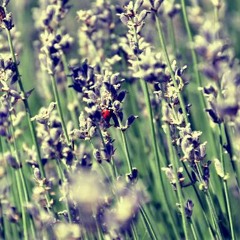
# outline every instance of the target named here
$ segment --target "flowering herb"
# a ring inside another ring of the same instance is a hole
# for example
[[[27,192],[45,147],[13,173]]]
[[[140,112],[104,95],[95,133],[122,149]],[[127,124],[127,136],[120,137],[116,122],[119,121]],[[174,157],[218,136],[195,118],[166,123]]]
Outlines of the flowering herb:
[[[0,239],[54,239],[58,240],[119,239],[137,240],[141,237],[145,239],[240,239],[238,222],[240,135],[240,99],[239,28],[239,0],[228,1],[214,0],[209,1],[115,0],[72,1],[68,0],[38,0],[35,7],[28,1],[1,0],[0,5]],[[33,15],[30,21],[29,10]]]

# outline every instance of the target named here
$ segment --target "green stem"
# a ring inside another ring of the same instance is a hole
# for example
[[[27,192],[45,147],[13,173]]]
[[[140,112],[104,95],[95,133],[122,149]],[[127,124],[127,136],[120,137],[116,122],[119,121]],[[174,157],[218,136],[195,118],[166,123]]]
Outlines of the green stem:
[[[163,32],[162,29],[161,24],[158,17],[156,13],[155,14],[155,19],[157,27],[157,29],[161,46],[163,50],[164,54],[165,60],[167,63],[168,68],[170,72],[171,78],[174,84],[174,86],[177,92],[179,101],[181,106],[185,122],[187,125],[189,122],[187,112],[185,106],[181,93],[180,93],[178,88],[179,88],[177,83],[175,75],[172,67],[170,61],[167,50],[166,44],[164,38]]]
[[[197,236],[196,230],[194,224],[190,218],[189,225],[190,223],[190,225],[194,240],[198,240],[199,238]]]
[[[125,151],[125,153],[127,161],[129,172],[130,174],[132,171],[132,163],[131,163],[129,151],[126,138],[125,131],[124,133],[121,129],[121,134],[124,147]]]
[[[232,240],[235,240],[234,227],[233,228],[232,213],[230,203],[229,195],[228,190],[227,183],[225,179],[223,183],[224,187],[224,190],[225,196],[227,207],[228,216],[230,227]]]
[[[21,211],[22,216],[23,228],[23,238],[26,240],[28,240],[28,230],[26,212],[24,208],[23,192],[22,191],[19,175],[18,170],[13,170],[12,173],[13,173],[11,177],[12,179],[15,178],[15,182],[17,186],[16,193],[17,191],[17,196],[15,193],[14,200],[17,201],[19,200],[19,203]],[[12,146],[10,144],[10,151],[12,155],[15,155],[17,162],[20,163],[19,161],[19,157],[17,153],[17,149],[15,149],[15,153]],[[11,131],[13,135],[15,133],[12,131],[13,127],[11,123]],[[14,145],[16,144],[15,139],[16,138],[12,135],[14,141]]]
[[[174,223],[171,212],[170,211],[167,202],[168,204],[166,193],[163,182],[161,170],[161,166],[160,159],[163,159],[162,153],[158,151],[157,140],[156,138],[153,111],[151,105],[150,95],[149,92],[147,82],[142,79],[140,81],[145,100],[148,112],[150,125],[152,141],[153,145],[154,152],[155,162],[157,169],[156,180],[155,178],[156,190],[162,189],[162,193],[161,196],[163,196],[163,206],[165,207],[168,214],[170,218],[170,220],[174,228],[175,225],[172,223]],[[134,33],[135,39],[137,46],[139,45],[136,30],[135,28]],[[140,61],[138,55],[136,55],[139,64]],[[137,67],[140,69],[140,66]]]
[[[181,7],[183,15],[183,18],[185,26],[187,33],[189,41],[190,45],[191,44],[193,43],[193,39],[189,23],[187,13],[186,7],[185,0],[181,0]],[[194,49],[192,47],[191,49],[191,54],[193,65],[195,77],[196,78],[198,87],[200,87],[202,86],[201,79],[198,69],[198,65],[196,53]],[[205,106],[203,97],[201,94],[201,106]]]
[[[148,88],[146,81],[145,82],[142,78],[141,82],[142,90],[143,90],[146,104],[149,116],[150,125],[152,141],[154,150],[154,154],[157,166],[157,170],[159,174],[159,177],[161,174],[161,166],[158,152],[157,141],[155,133],[155,130],[153,113],[151,105],[150,96]]]
[[[78,125],[78,119],[75,110],[75,100],[77,97],[78,96],[74,96],[74,93],[72,89],[68,88],[66,88],[66,92],[68,101],[66,101],[70,104],[72,104],[73,108],[69,107],[71,108],[68,107],[70,112],[71,117],[76,126]],[[67,60],[65,55],[64,52],[62,52],[61,57],[62,57],[62,61],[66,78],[67,78],[67,84],[68,86],[72,84],[72,79],[69,72],[68,67]]]
[[[174,173],[176,181],[176,185],[178,200],[180,203],[181,210],[181,214],[183,226],[184,233],[186,240],[190,239],[189,238],[188,235],[186,218],[185,214],[184,203],[181,186],[180,185],[178,178],[178,174],[177,170],[178,164],[176,157],[176,154],[174,154],[174,150],[172,145],[172,141],[170,132],[170,128],[169,125],[166,125],[167,137],[168,144],[169,150],[169,158],[172,163]]]
[[[232,214],[229,197],[228,189],[227,184],[227,180],[225,179],[223,179],[223,182],[224,192],[227,208],[228,217],[230,226],[231,234],[232,239],[235,240],[235,236],[234,231],[232,219]],[[220,147],[220,158],[222,166],[224,177],[226,174],[226,170],[224,158],[223,151],[223,139],[222,139],[225,134],[224,130],[224,125],[223,123],[219,125],[219,129]]]
[[[27,223],[26,212],[23,205],[29,202],[29,195],[27,189],[26,183],[22,169],[22,167],[21,167],[17,170],[20,172],[16,172],[15,175],[17,180],[17,184],[21,206],[22,211],[24,228],[26,228],[24,234],[26,234],[26,239],[28,239],[27,232]],[[12,118],[11,113],[9,118],[10,122],[10,131],[12,135],[13,143],[15,151],[15,156],[18,163],[21,164],[20,156],[18,151],[16,139],[14,135],[15,131],[14,127],[12,123]],[[34,238],[35,236],[35,232],[33,220],[32,218],[29,219],[30,223],[30,227],[33,235]],[[13,154],[13,150],[11,144],[10,147],[11,151]]]
[[[152,240],[156,240],[158,239],[156,234],[154,230],[155,229],[153,229],[148,216],[146,212],[143,207],[139,206],[140,208],[140,212],[142,216],[144,222]]]
[[[24,239],[26,240],[30,239],[28,237],[28,229],[27,222],[26,211],[24,207],[24,204],[23,195],[20,182],[19,173],[17,172],[15,172],[15,174],[17,185],[19,197],[21,205],[22,218],[23,222],[23,227]]]
[[[63,182],[68,180],[66,178],[65,176],[62,168],[61,163],[59,159],[56,159],[57,165],[57,169],[58,167],[60,177]],[[68,216],[69,223],[72,223],[72,220],[70,210],[68,199],[66,199],[66,205]]]
[[[215,225],[216,231],[219,237],[219,239],[222,239],[222,237],[220,229],[218,223],[218,217],[212,200],[210,194],[208,190],[204,192],[205,194],[206,200],[209,208],[210,214],[212,218],[213,224]],[[205,183],[201,176],[202,174],[198,163],[196,163],[196,167],[197,171],[195,174],[199,182],[205,184]]]
[[[154,121],[153,112],[152,110],[150,96],[147,83],[146,83],[143,78],[141,81],[141,87],[143,92],[149,116],[151,133],[153,145],[154,145],[154,153],[155,159],[157,166],[159,174],[159,178],[161,178],[161,170],[160,161],[158,153],[157,141],[156,139]],[[138,49],[139,45],[138,39],[137,35],[136,28],[134,28],[134,36],[137,47]],[[140,61],[138,55],[136,55],[138,61],[138,65]],[[137,67],[140,69],[140,66]]]
[[[211,215],[212,218],[216,229],[217,234],[220,240],[221,238],[222,240],[222,237],[218,222],[218,219],[214,206],[210,196],[209,192],[206,192],[205,194],[208,205]]]
[[[18,69],[18,66],[14,50],[12,40],[11,34],[9,30],[7,29],[6,28],[7,33],[10,50],[12,57],[14,63],[16,68],[16,73],[18,77],[18,81],[19,87],[23,96],[24,96],[23,101],[27,115],[27,119],[29,127],[31,134],[32,139],[37,152],[38,162],[39,168],[42,176],[45,177],[45,174],[41,159],[41,157],[40,146],[38,145],[36,133],[33,123],[31,120],[32,116],[31,111],[29,106],[28,101],[25,95],[25,92],[21,78],[21,76]]]
[[[173,19],[174,18],[170,18],[168,22],[168,29],[170,33],[170,35],[169,33],[171,41],[172,49],[172,50],[175,56],[176,56],[177,50],[176,41],[174,28]]]
[[[133,240],[138,240],[139,239],[138,236],[136,227],[134,223],[132,221],[131,225],[131,229],[132,237]]]
[[[201,207],[204,218],[208,227],[209,232],[213,239],[214,239],[213,234],[213,230],[209,220],[206,215],[204,207],[204,205],[200,196],[196,188],[195,183],[194,183],[190,174],[184,162],[183,161],[183,165],[186,172],[188,176],[188,177],[192,183],[193,188],[196,195],[199,203]]]
[[[68,146],[72,146],[71,145],[68,133],[67,132],[67,128],[64,120],[63,113],[61,105],[59,96],[57,88],[56,80],[53,74],[51,74],[51,79],[53,91],[55,100],[57,104],[57,108],[58,112],[61,122],[63,130],[64,136],[66,140]]]

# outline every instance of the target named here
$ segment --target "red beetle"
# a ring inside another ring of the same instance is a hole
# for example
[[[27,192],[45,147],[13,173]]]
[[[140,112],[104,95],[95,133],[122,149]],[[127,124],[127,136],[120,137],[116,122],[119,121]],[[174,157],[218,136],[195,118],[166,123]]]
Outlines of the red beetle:
[[[101,113],[101,114],[105,121],[109,122],[112,116],[112,110],[107,109],[103,109]]]

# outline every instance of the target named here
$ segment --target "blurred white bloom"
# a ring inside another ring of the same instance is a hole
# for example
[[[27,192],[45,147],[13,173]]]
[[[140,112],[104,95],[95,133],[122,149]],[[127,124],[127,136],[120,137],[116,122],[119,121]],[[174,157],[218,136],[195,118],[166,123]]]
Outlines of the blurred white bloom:
[[[141,205],[147,202],[149,198],[148,197],[145,190],[143,185],[139,181],[136,185],[129,184],[120,180],[120,181],[116,182],[115,186],[116,190],[116,195],[118,195],[115,205],[112,206],[112,208],[107,210],[105,214],[105,222],[107,226],[109,232],[112,237],[116,235],[119,231],[119,229],[123,228],[128,225],[129,221],[134,218]]]
[[[91,171],[79,171],[71,177],[70,192],[69,190],[70,196],[70,202],[71,200],[75,203],[84,209],[85,212],[89,211],[94,213],[97,211],[98,207],[104,204],[107,200],[109,196],[109,192],[104,182],[103,178],[99,173]]]
[[[64,240],[69,239],[73,240],[75,239],[79,239],[81,235],[81,230],[78,224],[73,224],[59,223],[54,226],[54,230],[56,237],[57,240]]]

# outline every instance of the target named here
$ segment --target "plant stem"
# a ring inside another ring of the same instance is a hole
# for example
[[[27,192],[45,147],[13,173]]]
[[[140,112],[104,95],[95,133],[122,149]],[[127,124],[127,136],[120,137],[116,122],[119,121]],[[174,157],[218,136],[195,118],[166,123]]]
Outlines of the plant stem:
[[[189,222],[193,236],[194,240],[198,240],[196,230],[194,224],[190,218]]]
[[[177,52],[176,40],[175,33],[174,29],[173,18],[170,18],[168,21],[168,31],[171,33],[169,34],[170,36],[172,48],[172,50],[175,56],[176,56]]]
[[[20,167],[15,173],[19,196],[21,204],[22,213],[23,219],[24,235],[25,239],[28,239],[27,226],[27,221],[26,212],[24,208],[24,203],[28,203],[29,201],[29,197],[25,180],[22,170],[22,167]],[[18,151],[16,139],[14,135],[15,130],[13,125],[12,122],[12,118],[10,114],[10,127],[12,135],[13,143],[15,151],[14,152],[11,145],[10,144],[10,148],[12,153],[15,152],[15,154],[14,154],[19,165],[20,164],[21,165],[20,157]],[[32,218],[29,218],[31,231],[32,231],[33,237],[36,237],[35,232],[33,220]]]
[[[215,225],[216,231],[219,237],[219,239],[222,239],[222,237],[220,229],[218,223],[218,218],[214,205],[212,201],[211,196],[208,190],[207,190],[203,193],[205,193],[206,200],[209,208],[210,214],[212,218],[213,224]],[[199,165],[200,164],[196,163],[196,167],[197,171],[195,174],[199,182],[205,184],[205,183],[201,176],[201,174],[202,176],[201,171],[199,167]]]
[[[193,39],[189,23],[187,14],[185,0],[181,0],[181,7],[183,15],[183,18],[185,26],[187,33],[189,41],[190,45],[191,44],[193,43]],[[195,51],[192,47],[191,49],[191,54],[193,65],[195,77],[196,78],[198,87],[200,87],[202,86],[201,79],[198,69],[198,65],[197,58]],[[204,101],[202,94],[201,95],[201,105],[202,107],[205,106]]]
[[[68,133],[67,132],[67,128],[64,120],[63,113],[61,106],[61,105],[58,92],[57,87],[56,80],[53,74],[51,74],[51,79],[53,91],[55,100],[57,104],[57,108],[63,130],[64,136],[68,146],[71,147],[71,145]]]
[[[157,139],[156,139],[154,121],[153,113],[151,105],[150,96],[148,88],[146,81],[145,82],[142,78],[141,83],[142,89],[144,93],[145,101],[146,103],[149,116],[150,125],[152,141],[153,143],[154,153],[157,166],[157,171],[158,169],[159,174],[161,174],[161,170],[160,161],[157,148]]]
[[[230,227],[231,234],[232,240],[235,240],[235,236],[234,231],[232,219],[232,213],[230,203],[228,190],[227,183],[227,179],[223,179],[223,183],[225,199],[227,207],[228,218]],[[222,166],[224,176],[226,176],[226,170],[224,158],[223,147],[224,146],[223,139],[222,139],[225,134],[224,129],[224,123],[223,123],[219,125],[219,129],[220,147],[220,159]]]
[[[157,27],[157,29],[161,46],[164,53],[165,60],[167,63],[168,68],[170,72],[171,78],[174,84],[174,86],[177,92],[179,101],[181,106],[185,122],[187,125],[189,122],[188,117],[184,102],[181,94],[178,89],[178,85],[176,79],[173,69],[171,65],[167,50],[166,44],[164,38],[162,29],[161,24],[158,17],[156,13],[155,14],[155,19]]]
[[[204,218],[208,227],[208,229],[211,237],[212,235],[213,237],[213,232],[212,227],[210,223],[208,218],[207,217],[204,209],[204,205],[200,196],[193,181],[191,176],[184,162],[183,161],[183,165],[186,172],[189,178],[192,183],[193,188],[198,200],[201,207]]]
[[[147,108],[149,118],[151,133],[152,140],[154,152],[155,162],[157,170],[155,185],[156,189],[162,189],[163,202],[162,202],[170,218],[170,220],[174,229],[174,223],[171,212],[170,211],[168,206],[167,205],[168,201],[164,186],[163,181],[161,170],[161,166],[160,159],[164,159],[163,158],[162,154],[158,150],[155,127],[154,122],[153,109],[152,111],[150,96],[147,83],[142,78],[140,81],[142,90],[144,94],[145,101]],[[135,28],[134,35],[137,46],[139,45],[136,30]],[[139,65],[140,61],[138,55],[136,55]],[[140,66],[137,67],[140,69]]]
[[[155,229],[153,229],[148,216],[146,212],[143,207],[139,206],[140,207],[140,211],[143,218],[145,224],[147,228],[149,233],[152,240],[156,240],[158,239],[156,234],[154,230]]]
[[[63,182],[68,180],[66,178],[65,176],[62,168],[61,163],[59,159],[56,159],[57,165],[57,167],[59,171],[60,178]],[[68,216],[69,223],[72,223],[72,221],[70,209],[68,200],[66,197],[66,205]]]
[[[78,119],[74,108],[75,108],[75,100],[77,97],[78,96],[74,96],[74,93],[72,89],[66,88],[66,92],[68,101],[67,102],[73,106],[73,108],[68,107],[70,112],[71,117],[76,126],[78,125]],[[65,55],[63,51],[61,55],[64,70],[66,78],[67,78],[67,83],[69,86],[72,82],[72,81],[68,68],[67,60]]]
[[[45,177],[45,174],[44,169],[42,163],[41,157],[40,146],[38,145],[36,133],[33,123],[31,120],[32,116],[31,111],[29,106],[27,96],[26,98],[25,92],[21,78],[21,76],[18,69],[18,66],[14,50],[12,40],[11,34],[9,30],[7,29],[6,28],[8,39],[8,41],[12,58],[16,68],[16,73],[18,77],[18,84],[22,94],[24,96],[23,101],[27,115],[27,119],[29,127],[31,134],[32,139],[37,152],[38,162],[39,168],[42,176]]]
[[[170,128],[169,125],[166,125],[167,138],[169,150],[169,158],[172,163],[174,173],[176,181],[176,185],[178,200],[180,202],[181,212],[182,221],[184,233],[186,240],[190,239],[189,238],[188,235],[186,218],[185,213],[184,205],[183,200],[182,190],[178,179],[178,174],[177,169],[178,163],[176,158],[176,154],[174,154],[174,150],[172,145],[172,141],[170,132]]]
[[[131,229],[132,237],[133,240],[138,240],[139,239],[137,233],[136,227],[134,223],[132,221],[131,225]]]
[[[132,171],[132,163],[131,163],[129,151],[126,138],[125,131],[124,133],[121,129],[121,134],[124,147],[125,151],[125,153],[127,161],[129,172],[130,174]]]

